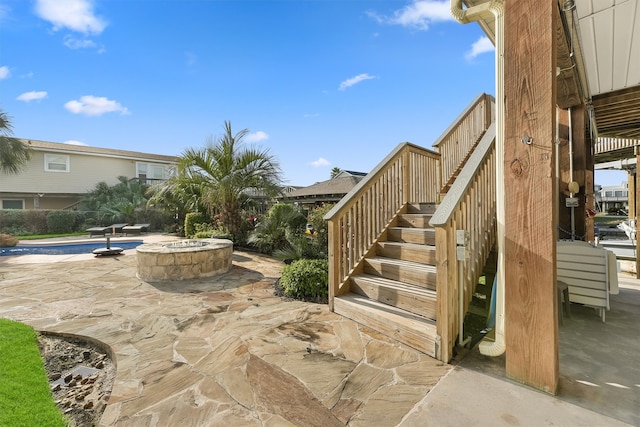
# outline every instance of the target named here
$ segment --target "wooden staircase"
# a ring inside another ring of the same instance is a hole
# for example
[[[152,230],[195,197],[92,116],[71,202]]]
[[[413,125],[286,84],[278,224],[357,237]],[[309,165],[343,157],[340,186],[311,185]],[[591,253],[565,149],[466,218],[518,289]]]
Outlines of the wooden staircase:
[[[351,276],[349,286],[350,292],[336,297],[334,301],[334,311],[346,317],[367,325],[380,332],[433,357],[437,357],[438,347],[436,327],[436,283],[435,230],[429,227],[429,221],[436,208],[436,204],[408,204],[401,212],[382,235],[369,255],[365,256],[358,273]]]

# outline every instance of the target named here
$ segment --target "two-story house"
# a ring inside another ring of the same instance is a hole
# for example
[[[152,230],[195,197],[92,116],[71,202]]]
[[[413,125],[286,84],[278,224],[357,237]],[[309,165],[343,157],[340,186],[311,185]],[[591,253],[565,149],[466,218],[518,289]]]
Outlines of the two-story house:
[[[77,145],[31,140],[22,140],[32,149],[31,158],[17,175],[0,174],[0,209],[71,209],[81,200],[82,196],[93,190],[97,183],[105,182],[109,185],[117,184],[119,175],[132,179],[138,178],[148,184],[168,178],[177,161],[177,157],[171,156]]]
[[[595,197],[597,206],[599,206],[601,212],[617,211],[616,212],[627,210],[629,206],[629,196],[628,183],[623,181],[620,185],[612,186],[605,186],[595,185],[594,188]]]

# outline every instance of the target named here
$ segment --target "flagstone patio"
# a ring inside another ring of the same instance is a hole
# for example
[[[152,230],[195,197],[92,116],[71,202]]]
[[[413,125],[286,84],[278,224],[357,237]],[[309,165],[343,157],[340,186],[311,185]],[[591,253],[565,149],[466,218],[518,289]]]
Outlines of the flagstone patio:
[[[349,426],[396,425],[407,416],[451,367],[329,311],[326,305],[284,300],[274,295],[274,286],[283,264],[268,257],[248,252],[233,252],[233,269],[224,275],[202,280],[154,284],[137,279],[135,249],[117,257],[59,256],[53,263],[51,257],[7,257],[0,260],[0,316],[24,322],[39,330],[87,336],[101,341],[111,348],[117,369],[113,390],[100,424],[104,426],[222,425],[247,426]]]

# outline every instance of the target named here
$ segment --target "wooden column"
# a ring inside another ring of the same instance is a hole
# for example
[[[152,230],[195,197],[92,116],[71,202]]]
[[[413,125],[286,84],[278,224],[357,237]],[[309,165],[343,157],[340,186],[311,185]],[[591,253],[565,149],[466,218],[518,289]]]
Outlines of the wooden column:
[[[559,239],[572,239],[572,225],[571,217],[573,213],[575,228],[574,236],[577,240],[593,240],[593,231],[590,239],[588,239],[586,211],[587,205],[587,195],[593,195],[593,161],[591,153],[590,140],[587,136],[585,109],[583,104],[566,109],[560,109],[558,115],[559,164],[560,168],[559,177],[560,181],[558,205],[559,217]],[[571,195],[567,187],[572,180],[579,184],[579,192],[574,194],[580,205],[572,210],[566,206],[566,199]],[[573,160],[573,176],[571,176],[571,164]],[[593,220],[590,218],[591,228],[593,228]],[[569,134],[571,128],[571,139]]]
[[[592,193],[594,188],[588,186],[587,178],[587,174],[593,172],[593,166],[588,165],[591,151],[590,140],[586,134],[587,127],[586,116],[586,109],[583,105],[571,107],[570,114],[572,132],[573,158],[573,180],[579,184],[580,191],[575,196],[579,201],[579,207],[574,209],[574,218],[576,226],[576,234],[579,239],[588,241],[587,235],[586,204],[587,194]]]
[[[594,190],[594,164],[593,141],[589,128],[589,123],[586,109],[582,110],[583,125],[582,130],[584,138],[585,154],[585,166],[584,191],[586,202],[586,209],[590,210],[594,214],[596,210],[596,206]],[[585,220],[586,226],[586,241],[595,242],[595,221],[593,217],[588,216]]]
[[[557,138],[558,142],[558,157],[559,170],[558,177],[559,181],[558,204],[558,237],[561,239],[571,239],[571,222],[570,209],[566,207],[565,202],[567,197],[569,197],[568,185],[570,181],[570,161],[569,134],[569,117],[568,110],[564,109],[558,109],[557,116],[558,122],[557,126],[558,132]]]
[[[636,218],[636,202],[635,198],[636,196],[635,192],[636,192],[635,188],[636,184],[636,173],[628,172],[628,219],[632,220]]]
[[[506,369],[508,377],[550,393],[556,393],[559,374],[556,275],[556,254],[557,222],[554,218],[558,197],[555,193],[555,155],[554,151],[556,100],[556,26],[559,15],[557,0],[520,0],[505,2],[505,122],[505,188],[506,200],[505,243]]]
[[[640,186],[636,179],[635,186],[635,195],[634,193],[635,201],[635,211],[636,227],[639,225],[637,220],[640,220]],[[640,255],[638,252],[638,246],[637,235],[636,238],[636,277],[640,277]],[[640,164],[640,153],[636,153],[636,173],[635,175],[637,179],[637,169]],[[630,195],[627,197],[631,198],[631,194],[627,193]],[[629,212],[631,216],[631,209]]]

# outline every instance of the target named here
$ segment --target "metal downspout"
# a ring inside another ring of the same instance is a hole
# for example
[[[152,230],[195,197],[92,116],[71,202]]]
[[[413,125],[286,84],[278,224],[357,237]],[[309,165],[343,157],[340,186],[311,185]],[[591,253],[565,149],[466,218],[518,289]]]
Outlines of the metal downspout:
[[[505,197],[504,180],[505,176],[504,167],[504,118],[505,114],[504,99],[504,9],[502,0],[494,0],[466,9],[462,9],[462,0],[451,0],[451,14],[458,22],[467,23],[491,16],[495,17],[495,41],[496,81],[496,202],[498,258],[496,296],[495,341],[482,341],[479,346],[480,352],[485,355],[492,356],[500,356],[505,352],[506,346],[504,333],[505,323],[505,256],[504,252],[505,236]]]

